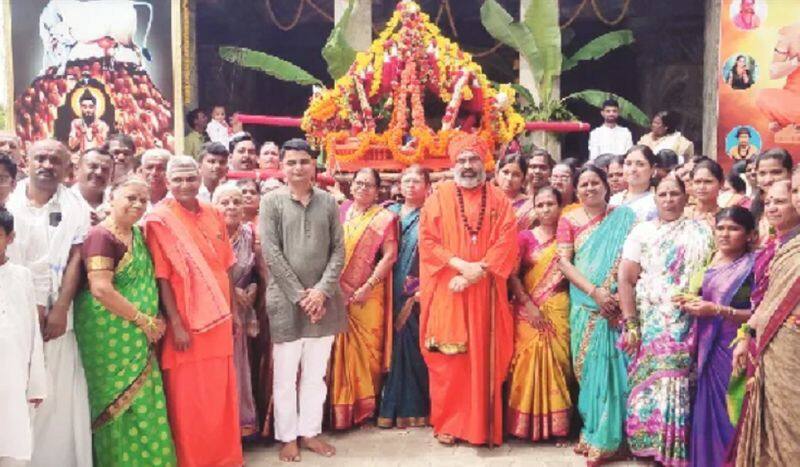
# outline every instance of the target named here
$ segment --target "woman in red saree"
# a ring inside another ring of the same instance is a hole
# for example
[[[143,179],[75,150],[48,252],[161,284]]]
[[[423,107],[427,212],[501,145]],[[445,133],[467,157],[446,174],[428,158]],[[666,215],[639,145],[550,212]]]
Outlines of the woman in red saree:
[[[397,257],[397,223],[395,214],[377,204],[380,176],[374,169],[361,169],[354,177],[351,189],[354,200],[343,204],[339,213],[343,224],[346,259],[339,285],[348,304],[348,331],[337,336],[333,348],[331,379],[331,403],[333,428],[339,430],[347,429],[360,424],[375,415],[377,398],[380,393],[383,372],[387,372],[391,361],[392,326],[391,269]]]

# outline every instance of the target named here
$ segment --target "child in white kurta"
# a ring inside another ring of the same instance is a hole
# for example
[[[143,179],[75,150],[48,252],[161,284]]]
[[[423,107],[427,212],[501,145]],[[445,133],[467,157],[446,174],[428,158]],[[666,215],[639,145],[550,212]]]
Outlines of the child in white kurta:
[[[0,381],[0,464],[30,461],[32,452],[32,430],[31,409],[36,406],[44,399],[47,385],[43,353],[43,345],[39,327],[32,275],[27,268],[9,262],[5,255],[6,247],[12,237],[12,231],[6,232],[8,211],[1,210],[0,215],[0,367],[4,374]]]

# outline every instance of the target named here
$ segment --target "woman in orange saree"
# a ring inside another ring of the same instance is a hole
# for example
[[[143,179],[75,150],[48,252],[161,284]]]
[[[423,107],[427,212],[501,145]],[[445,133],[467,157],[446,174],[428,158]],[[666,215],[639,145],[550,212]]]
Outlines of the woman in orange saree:
[[[568,436],[570,415],[572,404],[568,386],[571,370],[569,347],[569,301],[568,284],[559,268],[555,236],[561,209],[561,194],[551,186],[538,189],[533,204],[540,224],[533,229],[520,232],[519,237],[522,270],[520,275],[512,275],[509,282],[516,301],[515,320],[514,354],[511,365],[506,423],[506,431],[510,435],[535,441]]]
[[[342,430],[357,426],[375,415],[377,403],[376,399],[381,389],[382,374],[388,370],[391,361],[392,329],[391,270],[397,256],[397,223],[395,214],[376,204],[381,176],[373,169],[363,169],[355,174],[351,188],[354,200],[341,205],[340,216],[343,224],[346,258],[340,281],[343,296],[348,304],[348,331],[336,337],[333,348],[330,390],[333,429]]]

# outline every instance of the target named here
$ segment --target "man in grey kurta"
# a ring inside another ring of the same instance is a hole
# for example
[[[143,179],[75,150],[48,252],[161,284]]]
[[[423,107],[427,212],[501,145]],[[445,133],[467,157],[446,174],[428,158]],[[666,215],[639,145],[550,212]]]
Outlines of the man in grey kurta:
[[[345,307],[339,287],[339,278],[345,259],[342,227],[339,220],[337,203],[331,195],[314,187],[315,161],[307,143],[299,138],[286,141],[280,152],[281,165],[288,184],[263,197],[260,208],[259,225],[263,253],[270,271],[265,304],[269,318],[274,363],[273,390],[275,413],[275,437],[284,443],[279,456],[282,461],[297,461],[300,457],[299,447],[303,447],[331,457],[336,450],[318,437],[321,430],[322,410],[327,390],[324,380],[334,336],[346,329]],[[298,368],[301,376],[297,385]]]

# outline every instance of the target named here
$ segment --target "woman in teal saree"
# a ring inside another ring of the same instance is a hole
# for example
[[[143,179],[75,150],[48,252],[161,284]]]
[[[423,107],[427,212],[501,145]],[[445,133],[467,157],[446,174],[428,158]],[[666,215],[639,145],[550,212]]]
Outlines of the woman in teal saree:
[[[574,374],[580,389],[577,407],[583,422],[579,443],[574,451],[587,457],[590,466],[617,455],[623,441],[623,425],[627,395],[626,356],[616,345],[620,332],[619,310],[616,298],[616,269],[625,239],[636,220],[636,215],[630,208],[622,206],[609,209],[608,200],[610,191],[604,172],[588,165],[579,174],[577,181],[577,194],[582,206],[562,216],[558,226],[557,241],[561,257],[559,265],[570,282],[570,310],[571,350]]]
[[[141,217],[147,204],[148,192],[146,183],[138,179],[123,180],[112,192],[111,215],[100,224],[91,229],[82,246],[83,261],[88,275],[88,287],[81,291],[75,301],[75,330],[88,385],[92,422],[94,463],[98,466],[138,465],[173,466],[177,464],[166,408],[160,371],[153,345],[163,334],[164,324],[159,315],[158,296],[152,261],[136,222]]]
[[[427,426],[430,409],[430,402],[428,390],[428,371],[419,347],[419,305],[416,299],[416,293],[419,287],[419,266],[418,241],[420,209],[425,200],[430,184],[429,174],[419,166],[411,166],[403,172],[401,179],[401,192],[405,199],[404,204],[393,204],[387,208],[398,216],[400,225],[398,258],[393,267],[392,281],[393,323],[394,328],[391,366],[384,385],[377,425],[384,428],[395,427],[401,428]]]

